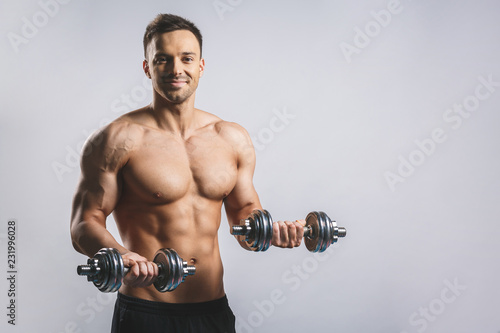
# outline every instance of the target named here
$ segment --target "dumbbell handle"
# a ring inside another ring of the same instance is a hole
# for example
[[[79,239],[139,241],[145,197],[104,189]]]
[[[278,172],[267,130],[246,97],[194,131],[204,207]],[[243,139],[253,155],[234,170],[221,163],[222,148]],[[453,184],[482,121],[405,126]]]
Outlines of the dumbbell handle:
[[[245,224],[240,225],[236,225],[232,227],[232,231],[231,234],[234,235],[246,235],[250,233],[251,231],[251,225],[249,224],[250,220],[243,220],[241,221]],[[346,235],[346,229],[343,227],[336,227],[335,235],[339,237],[345,237]],[[305,226],[304,229],[303,237],[308,237],[312,232],[312,227],[310,226]],[[277,223],[276,221],[272,224]]]
[[[346,235],[346,229],[343,227],[335,227],[334,234],[335,235],[339,237],[345,237]],[[307,237],[311,235],[313,231],[312,227],[310,225],[304,227],[304,232],[303,237]]]

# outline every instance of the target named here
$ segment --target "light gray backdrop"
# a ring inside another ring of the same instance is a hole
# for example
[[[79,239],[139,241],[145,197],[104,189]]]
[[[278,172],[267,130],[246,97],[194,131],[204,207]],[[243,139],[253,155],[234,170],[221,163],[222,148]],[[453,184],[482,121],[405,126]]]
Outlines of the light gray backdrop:
[[[75,273],[75,267],[86,260],[70,246],[69,223],[72,196],[79,176],[78,155],[83,142],[91,132],[123,113],[150,103],[151,88],[142,71],[142,37],[146,24],[161,11],[185,16],[195,22],[203,32],[206,69],[197,93],[197,107],[244,126],[252,136],[257,152],[255,183],[263,204],[276,220],[303,218],[310,210],[323,210],[348,229],[348,236],[321,256],[312,255],[303,247],[293,250],[271,249],[266,253],[243,252],[229,234],[225,216],[219,233],[225,272],[225,288],[238,321],[239,332],[500,332],[500,289],[499,165],[500,47],[499,2],[491,0],[469,1],[394,0],[368,1],[253,1],[247,0],[133,1],[10,1],[0,3],[1,55],[0,194],[1,246],[0,313],[2,332],[108,332],[115,295],[104,295]],[[18,219],[17,245],[16,327],[7,323],[7,220]],[[108,226],[118,238],[112,218]]]

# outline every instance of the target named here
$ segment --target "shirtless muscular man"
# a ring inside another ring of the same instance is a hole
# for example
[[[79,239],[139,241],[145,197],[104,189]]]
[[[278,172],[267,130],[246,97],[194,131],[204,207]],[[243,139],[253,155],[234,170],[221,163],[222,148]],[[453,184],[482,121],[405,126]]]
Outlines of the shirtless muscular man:
[[[103,247],[117,248],[130,271],[125,277],[116,302],[112,326],[112,332],[234,332],[234,316],[229,307],[223,286],[223,271],[218,242],[218,232],[223,202],[230,226],[236,225],[254,210],[262,208],[252,180],[255,166],[255,153],[249,136],[244,128],[194,107],[196,89],[206,66],[202,54],[202,36],[194,24],[178,16],[160,13],[148,26],[144,36],[145,58],[143,68],[153,87],[153,99],[150,105],[123,115],[90,137],[84,148],[81,163],[81,178],[74,197],[71,221],[71,235],[74,249],[90,257]],[[158,274],[158,267],[151,261],[158,248],[174,248],[189,264],[196,266],[196,274],[190,277],[172,292],[160,293],[151,285]],[[282,221],[273,224],[273,246],[292,248],[300,245],[302,239],[304,220],[294,222]],[[119,244],[106,229],[106,218],[112,212],[124,245]],[[242,239],[237,237],[241,247],[248,248]]]

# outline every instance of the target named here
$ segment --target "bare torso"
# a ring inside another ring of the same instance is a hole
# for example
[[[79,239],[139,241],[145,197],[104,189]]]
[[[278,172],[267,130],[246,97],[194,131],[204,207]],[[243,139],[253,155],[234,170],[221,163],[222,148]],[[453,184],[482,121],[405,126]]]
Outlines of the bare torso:
[[[223,282],[223,269],[218,246],[218,231],[221,219],[221,209],[224,198],[229,194],[235,185],[237,177],[237,157],[230,138],[234,129],[231,124],[205,112],[196,109],[200,126],[187,138],[155,128],[146,111],[140,110],[118,119],[126,136],[126,142],[122,142],[120,148],[126,151],[127,161],[118,174],[121,190],[120,196],[113,213],[125,247],[151,260],[158,249],[166,247],[175,249],[184,260],[196,266],[196,275],[188,277],[174,292],[160,293],[152,286],[141,288],[131,287],[124,285],[119,291],[125,294],[145,299],[167,302],[200,302],[219,298],[224,295]]]

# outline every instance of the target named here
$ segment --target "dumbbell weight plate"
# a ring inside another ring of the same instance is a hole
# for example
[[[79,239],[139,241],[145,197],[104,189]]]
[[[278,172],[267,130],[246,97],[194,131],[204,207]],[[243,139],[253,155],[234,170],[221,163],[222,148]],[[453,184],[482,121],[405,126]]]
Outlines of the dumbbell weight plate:
[[[123,273],[123,260],[120,254],[116,249],[112,249],[108,258],[110,262],[110,272],[114,272],[109,276],[108,288],[108,292],[116,292],[120,287],[122,283]]]
[[[272,226],[273,222],[270,213],[266,210],[258,210],[255,212],[255,216],[258,220],[259,230],[259,236],[260,242],[256,244],[258,245],[255,251],[266,251],[269,247],[271,243],[272,239]]]
[[[253,227],[250,233],[247,238],[246,243],[253,251],[258,251],[259,246],[260,242],[260,235],[261,225],[260,221],[259,216],[260,215],[259,210],[254,210],[247,219],[251,222],[249,224]]]
[[[100,250],[94,257],[100,264],[102,268],[97,275],[93,280],[94,285],[102,292],[116,292],[120,288],[122,279],[124,275],[124,267],[123,260],[120,254],[117,249],[111,248],[105,248]]]
[[[304,240],[307,248],[311,252],[322,252],[321,250],[324,246],[324,240],[325,224],[323,218],[320,213],[315,211],[308,214],[306,218],[306,226],[310,226],[311,230]]]
[[[273,222],[270,213],[266,210],[255,210],[249,215],[248,219],[254,230],[252,232],[249,236],[246,242],[250,249],[257,252],[260,251],[266,251],[271,244],[272,240],[272,226]]]
[[[332,222],[325,212],[319,212],[325,227],[323,235],[323,245],[319,252],[323,252],[332,244],[333,240],[333,229]]]
[[[101,268],[96,275],[94,275],[92,280],[91,280],[98,289],[103,292],[107,292],[106,291],[108,287],[109,275],[108,271],[109,267],[108,261],[105,257],[110,256],[106,253],[110,249],[100,249],[94,256],[94,257],[88,260],[88,264],[91,264],[92,261],[95,261],[99,264],[95,265]]]
[[[171,291],[175,289],[184,280],[183,263],[177,252],[172,249],[161,249],[156,252],[153,262],[154,262],[158,265],[159,270],[159,274],[154,283],[155,288],[160,292]]]
[[[265,233],[264,238],[265,242],[263,246],[262,251],[266,251],[270,246],[272,242],[273,228],[273,221],[270,213],[266,210],[263,211],[264,215],[265,229]]]
[[[120,289],[123,280],[126,274],[123,259],[121,255],[117,249],[113,249],[114,257],[114,261],[117,268],[116,269],[117,275],[116,273],[115,278],[111,293],[112,292],[116,292],[119,288]]]

